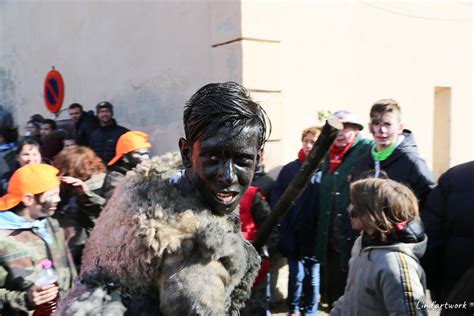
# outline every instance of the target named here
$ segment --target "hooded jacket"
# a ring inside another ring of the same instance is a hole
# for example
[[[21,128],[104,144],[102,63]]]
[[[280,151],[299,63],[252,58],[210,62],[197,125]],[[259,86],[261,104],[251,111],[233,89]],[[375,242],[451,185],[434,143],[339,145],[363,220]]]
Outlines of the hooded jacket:
[[[344,294],[334,304],[331,314],[336,316],[341,315],[357,315],[372,316],[395,315],[427,315],[425,304],[425,274],[419,262],[426,249],[427,239],[420,221],[413,221],[396,233],[389,235],[387,241],[383,242],[377,241],[372,241],[363,233],[359,236],[354,245],[349,263],[349,273]]]
[[[243,240],[240,230],[239,209],[223,216],[216,215],[209,210],[195,187],[190,184],[185,175],[174,181],[168,179],[180,169],[181,160],[179,154],[156,157],[139,165],[126,176],[97,220],[84,252],[80,278],[64,300],[58,310],[59,315],[107,314],[112,305],[122,302],[126,307],[128,315],[237,315],[250,294],[250,289],[260,266],[260,258],[251,244]],[[114,311],[113,315],[122,315],[123,311]],[[112,295],[103,295],[104,291]]]
[[[435,182],[432,173],[428,168],[425,161],[419,156],[416,143],[411,131],[405,129],[402,134],[404,138],[402,142],[396,147],[391,155],[387,159],[380,162],[380,169],[386,173],[388,178],[406,185],[411,188],[422,205],[427,195],[430,191]],[[375,167],[375,163],[369,150],[359,161],[352,174],[352,181],[353,181],[373,176]]]

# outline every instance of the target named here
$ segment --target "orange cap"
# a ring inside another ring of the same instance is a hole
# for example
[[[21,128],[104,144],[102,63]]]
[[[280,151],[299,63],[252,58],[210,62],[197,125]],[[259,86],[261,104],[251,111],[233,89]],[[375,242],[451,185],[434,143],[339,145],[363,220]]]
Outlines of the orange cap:
[[[118,139],[116,147],[116,156],[106,164],[110,166],[116,163],[123,155],[132,151],[144,148],[150,148],[151,144],[148,141],[148,136],[146,133],[139,131],[130,131],[125,133]]]
[[[16,170],[10,178],[7,190],[7,194],[1,197],[0,198],[0,211],[8,210],[18,205],[25,194],[39,194],[59,186],[60,182],[57,176],[59,170],[50,165],[44,164],[28,164]]]

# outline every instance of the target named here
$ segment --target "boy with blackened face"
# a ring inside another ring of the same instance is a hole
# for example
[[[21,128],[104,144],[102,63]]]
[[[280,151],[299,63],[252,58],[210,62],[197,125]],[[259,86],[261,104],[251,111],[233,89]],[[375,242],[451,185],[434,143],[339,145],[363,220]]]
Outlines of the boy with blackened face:
[[[260,257],[251,244],[242,238],[238,206],[253,177],[256,162],[267,137],[267,117],[262,108],[250,98],[247,91],[239,84],[229,82],[208,84],[197,91],[186,105],[183,118],[186,137],[179,140],[180,156],[171,154],[155,157],[129,172],[118,187],[98,220],[85,248],[81,271],[81,282],[65,301],[62,312],[67,315],[84,311],[84,291],[91,292],[99,284],[111,284],[106,280],[97,283],[97,278],[114,279],[114,289],[119,289],[122,303],[129,314],[140,313],[154,315],[237,315],[250,295],[250,290],[260,266]],[[104,297],[103,306],[94,308],[105,314],[111,306]],[[75,305],[70,300],[81,303]]]
[[[188,103],[184,114],[184,122],[186,137],[179,140],[179,145],[187,178],[197,188],[208,205],[216,214],[223,215],[229,213],[237,207],[252,179],[259,153],[262,148],[265,139],[266,127],[264,113],[259,105],[252,101],[242,87],[234,83],[225,83],[220,85],[208,85],[200,89],[191,99]]]

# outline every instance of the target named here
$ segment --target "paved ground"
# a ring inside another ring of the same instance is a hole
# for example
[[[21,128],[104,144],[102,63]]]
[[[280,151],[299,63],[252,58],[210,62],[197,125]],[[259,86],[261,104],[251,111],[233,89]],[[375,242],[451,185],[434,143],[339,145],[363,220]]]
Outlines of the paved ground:
[[[272,315],[281,316],[283,316],[288,315],[288,311],[286,306],[287,305],[283,303],[278,306],[273,307],[271,310]],[[319,306],[317,315],[325,316],[329,315],[329,313],[327,305],[323,305],[325,306]]]
[[[280,305],[282,306],[277,306],[271,309],[272,315],[279,316],[284,316],[288,315],[288,312],[286,307],[285,304]],[[319,315],[317,316],[327,316],[329,315],[329,311],[326,304],[322,306],[319,306],[317,314]],[[428,310],[428,315],[431,316],[439,316],[440,312],[436,310]],[[431,299],[428,292],[427,303],[431,303]]]

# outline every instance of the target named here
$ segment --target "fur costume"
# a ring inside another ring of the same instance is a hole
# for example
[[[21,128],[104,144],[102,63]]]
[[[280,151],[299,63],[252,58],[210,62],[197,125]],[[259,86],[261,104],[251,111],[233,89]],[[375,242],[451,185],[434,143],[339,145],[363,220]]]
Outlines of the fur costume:
[[[250,289],[259,268],[260,258],[251,244],[243,240],[241,235],[238,209],[224,216],[215,215],[205,205],[196,189],[190,185],[185,175],[175,182],[168,179],[181,168],[181,157],[177,154],[168,154],[137,166],[136,170],[129,172],[99,217],[84,251],[81,278],[61,302],[59,315],[105,315],[109,304],[117,304],[113,294],[119,292],[129,315],[238,315],[250,293]],[[102,306],[97,306],[100,289],[103,294]]]

